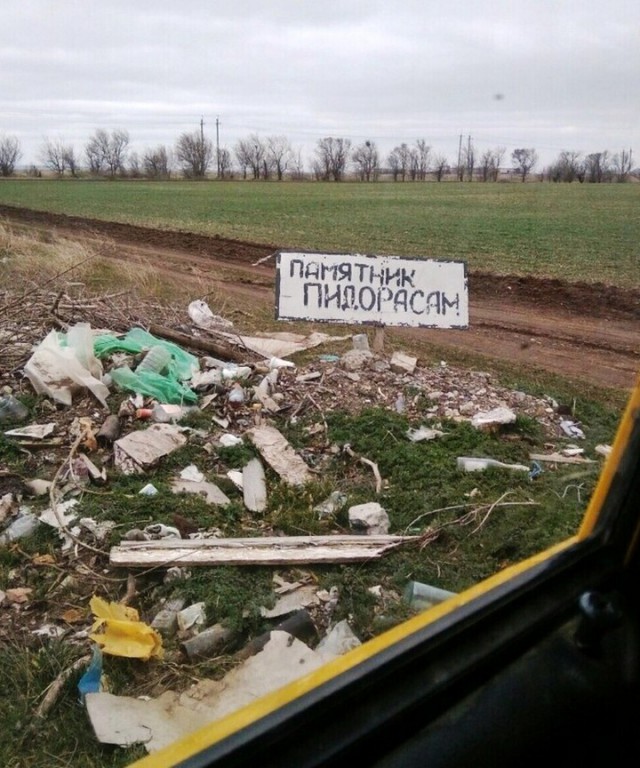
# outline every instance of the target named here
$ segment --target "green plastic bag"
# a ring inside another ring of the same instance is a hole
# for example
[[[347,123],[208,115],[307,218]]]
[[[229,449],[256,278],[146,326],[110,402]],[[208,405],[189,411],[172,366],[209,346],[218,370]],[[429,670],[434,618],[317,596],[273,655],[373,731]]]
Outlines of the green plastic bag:
[[[190,380],[194,373],[199,370],[199,363],[197,358],[184,350],[176,344],[156,337],[141,328],[133,328],[122,339],[110,334],[98,336],[94,339],[94,354],[99,358],[105,357],[114,352],[121,351],[133,354],[138,354],[155,346],[162,346],[170,352],[171,360],[167,373],[179,381],[185,381]]]
[[[110,374],[114,383],[124,389],[147,396],[152,397],[160,403],[180,404],[187,403],[197,403],[197,394],[171,375],[162,375],[149,370],[144,370],[139,373],[132,371],[127,365],[112,370]]]

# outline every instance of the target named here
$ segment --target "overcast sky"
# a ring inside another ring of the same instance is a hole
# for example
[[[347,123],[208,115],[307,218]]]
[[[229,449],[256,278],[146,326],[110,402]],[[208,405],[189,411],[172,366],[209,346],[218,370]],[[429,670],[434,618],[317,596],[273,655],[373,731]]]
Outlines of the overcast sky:
[[[422,139],[455,163],[460,135],[471,136],[477,151],[502,146],[510,153],[516,147],[536,147],[542,167],[564,149],[586,152],[632,148],[640,154],[640,0],[0,0],[0,134],[18,136],[23,150],[22,163],[36,162],[44,139],[62,139],[80,151],[95,128],[126,128],[137,151],[162,143],[172,146],[180,133],[197,129],[202,116],[208,136],[215,142],[218,117],[220,146],[232,150],[236,141],[253,133],[262,137],[283,135],[310,157],[318,139],[325,136],[347,137],[355,144],[375,140],[383,159],[396,144]]]

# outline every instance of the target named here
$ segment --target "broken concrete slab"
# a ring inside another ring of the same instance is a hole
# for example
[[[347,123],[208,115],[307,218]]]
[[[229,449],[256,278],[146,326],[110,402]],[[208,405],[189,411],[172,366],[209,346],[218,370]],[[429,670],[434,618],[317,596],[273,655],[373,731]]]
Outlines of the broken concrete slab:
[[[173,481],[171,488],[173,492],[177,494],[184,493],[194,494],[202,496],[209,504],[221,506],[226,506],[232,502],[217,485],[211,482],[206,481],[198,482],[178,479]]]
[[[316,652],[331,659],[344,654],[362,644],[351,628],[346,619],[337,623],[325,637],[320,642],[316,648]]]
[[[393,353],[390,362],[390,366],[392,371],[399,374],[414,374],[417,363],[417,358],[397,351]]]
[[[371,351],[363,349],[352,349],[343,354],[340,360],[343,367],[348,371],[358,371],[365,367],[369,361],[373,359],[374,355]]]
[[[388,533],[390,522],[388,515],[383,507],[378,502],[370,502],[365,504],[355,505],[349,508],[348,515],[350,526],[354,529],[362,531],[370,535],[384,535]]]
[[[140,567],[175,565],[190,566],[239,565],[283,565],[307,563],[323,563],[360,562],[380,557],[385,553],[399,546],[417,540],[417,536],[377,535],[332,535],[328,536],[314,536],[231,538],[148,541],[124,541],[110,550],[110,563],[117,566]]]
[[[303,485],[313,479],[312,475],[303,459],[298,455],[283,435],[274,427],[265,425],[248,430],[246,434],[272,469],[286,482],[292,485]]]
[[[263,607],[259,610],[262,617],[269,618],[278,618],[307,607],[319,604],[319,599],[317,596],[317,587],[312,585],[304,585],[278,598],[273,608],[268,609]]]
[[[254,458],[243,468],[242,475],[242,487],[244,504],[250,511],[257,512],[263,512],[267,506],[267,495],[266,480],[263,467],[259,459]]]
[[[114,463],[123,474],[141,474],[147,469],[154,466],[160,459],[185,445],[187,440],[180,427],[170,424],[155,424],[145,429],[132,432],[116,441],[114,445]]]

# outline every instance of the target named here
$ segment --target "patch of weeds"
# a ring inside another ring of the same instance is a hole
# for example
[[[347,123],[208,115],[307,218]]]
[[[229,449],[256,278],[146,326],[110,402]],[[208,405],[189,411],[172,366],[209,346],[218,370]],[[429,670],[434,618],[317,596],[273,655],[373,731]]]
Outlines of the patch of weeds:
[[[127,750],[98,744],[92,730],[87,724],[87,715],[78,700],[77,683],[83,671],[72,674],[65,684],[49,716],[42,719],[34,719],[34,713],[49,685],[81,655],[74,645],[53,640],[31,647],[18,640],[4,644],[0,649],[0,755],[0,764],[12,768],[28,765],[32,768],[49,768],[54,765],[82,765],[88,768],[121,768],[146,754],[142,745]]]
[[[236,446],[220,447],[217,452],[219,458],[226,466],[234,468],[241,468],[258,455],[256,449],[250,444],[244,442]]]
[[[284,483],[277,484],[269,495],[268,506],[268,515],[273,526],[286,535],[319,535],[329,532],[330,521],[321,521],[317,513],[313,509],[317,504],[327,498],[333,489],[332,484],[325,483],[309,483],[302,487],[290,486]]]
[[[187,604],[201,601],[205,603],[208,624],[219,622],[239,631],[252,632],[261,630],[263,621],[260,616],[260,606],[269,604],[273,600],[272,591],[272,581],[273,569],[254,566],[250,567],[216,566],[215,568],[193,569],[191,578],[180,582],[179,595],[187,600]]]

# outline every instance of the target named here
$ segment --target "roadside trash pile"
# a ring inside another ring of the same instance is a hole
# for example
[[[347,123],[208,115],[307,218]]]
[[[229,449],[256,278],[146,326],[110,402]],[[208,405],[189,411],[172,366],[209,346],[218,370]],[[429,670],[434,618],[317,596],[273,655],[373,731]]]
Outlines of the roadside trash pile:
[[[391,550],[423,543],[422,531],[398,531],[382,502],[386,481],[375,461],[329,439],[326,414],[380,407],[408,417],[407,443],[447,440],[448,425],[462,421],[481,431],[501,431],[523,416],[537,421],[549,437],[549,452],[531,454],[527,464],[506,463],[487,456],[458,456],[457,467],[461,472],[481,472],[496,467],[535,478],[553,465],[595,463],[580,446],[585,431],[558,402],[495,386],[489,374],[455,369],[443,362],[426,366],[407,353],[372,353],[365,333],[352,338],[284,333],[250,337],[233,334],[230,323],[210,312],[204,302],[194,302],[188,311],[193,324],[239,340],[234,361],[204,353],[195,333],[173,334],[193,343],[192,348],[135,326],[123,335],[77,323],[64,332],[52,330],[34,347],[22,369],[2,375],[0,395],[0,431],[4,444],[25,457],[22,472],[0,471],[0,547],[9,550],[45,528],[58,536],[55,550],[33,556],[29,569],[52,569],[46,592],[37,596],[20,568],[0,588],[0,637],[22,632],[43,639],[58,638],[83,648],[79,694],[99,742],[127,746],[141,741],[150,752],[360,645],[348,619],[335,620],[341,597],[338,586],[319,587],[314,565],[372,562]],[[273,569],[272,599],[259,610],[267,631],[253,636],[217,620],[206,603],[180,596],[180,588],[153,601],[143,615],[133,606],[142,590],[187,584],[197,570],[209,569],[214,580],[216,566],[267,566]],[[323,480],[326,465],[339,454],[371,475],[371,501],[353,505],[345,488],[334,488],[311,509],[315,521],[325,527],[322,535],[285,535],[263,520],[272,494]],[[223,679],[201,679],[185,691],[170,689],[143,699],[111,694],[103,670],[104,655],[136,659],[147,664],[171,662],[190,664],[227,654],[234,663]],[[126,478],[129,498],[144,496],[150,504],[170,493],[185,499],[194,494],[213,509],[243,509],[247,535],[236,538],[185,514],[124,526],[111,516],[109,488],[119,478]],[[422,610],[455,596],[453,592],[410,580],[403,596],[374,583],[369,590],[376,602],[404,601],[409,612]],[[158,469],[184,448],[190,458],[167,479],[159,479]],[[303,419],[309,444],[297,450],[284,434]],[[87,498],[102,493],[101,514],[86,515],[83,509]],[[55,704],[55,693],[41,705],[41,716]],[[226,450],[238,463],[232,466],[218,458]],[[597,453],[605,456],[610,447],[598,445]],[[334,524],[340,514],[349,529]],[[291,361],[304,352],[304,365]],[[38,420],[32,419],[36,394]]]

